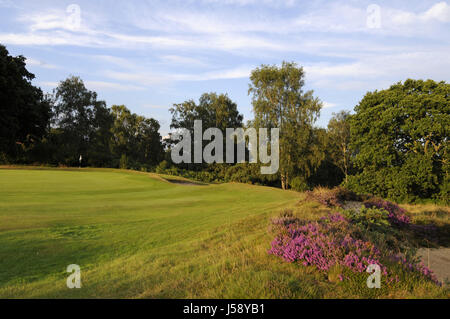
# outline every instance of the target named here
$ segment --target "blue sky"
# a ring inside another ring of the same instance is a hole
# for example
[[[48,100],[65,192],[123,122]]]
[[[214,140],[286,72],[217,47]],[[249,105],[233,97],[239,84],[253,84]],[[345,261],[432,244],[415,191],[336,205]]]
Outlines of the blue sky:
[[[324,104],[318,124],[325,127],[333,112],[352,109],[367,91],[386,88],[393,83],[410,77],[450,81],[450,1],[365,1],[233,0],[165,1],[44,1],[0,0],[0,43],[5,44],[12,55],[23,55],[28,58],[28,69],[36,75],[34,83],[48,93],[62,80],[71,75],[81,76],[88,88],[97,92],[109,105],[124,104],[134,112],[160,120],[163,136],[169,131],[170,119],[169,107],[188,99],[198,99],[203,92],[227,93],[247,120],[252,118],[250,98],[247,94],[250,70],[262,64],[280,64],[283,60],[296,62],[306,69],[306,89],[312,89]]]

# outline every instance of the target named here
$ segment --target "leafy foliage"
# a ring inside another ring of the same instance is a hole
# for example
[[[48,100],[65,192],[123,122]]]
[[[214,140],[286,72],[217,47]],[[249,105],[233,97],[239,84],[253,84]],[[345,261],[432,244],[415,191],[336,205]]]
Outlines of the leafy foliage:
[[[0,161],[13,162],[22,162],[26,161],[26,153],[35,146],[46,133],[50,117],[50,104],[47,98],[45,98],[41,90],[30,83],[36,77],[26,69],[25,57],[21,56],[14,57],[9,55],[9,53],[3,45],[0,45]]]
[[[379,198],[374,198],[364,202],[365,207],[370,208],[374,207],[380,209],[387,211],[389,220],[393,225],[401,227],[404,226],[408,226],[410,223],[410,219],[405,210],[400,207],[396,204]]]
[[[388,218],[388,212],[383,209],[372,208],[368,208],[363,207],[359,211],[353,210],[344,210],[344,216],[353,222],[356,226],[366,228],[370,227],[374,227],[378,229],[384,229],[390,225]]]
[[[280,128],[280,134],[280,169],[281,185],[284,190],[289,186],[289,177],[301,176],[305,181],[319,165],[323,158],[323,154],[315,141],[312,127],[318,116],[322,105],[318,98],[313,97],[313,91],[303,92],[304,80],[304,71],[294,63],[283,62],[281,67],[264,65],[253,70],[250,77],[251,84],[248,91],[252,96],[252,102],[255,118],[253,123],[256,128]]]
[[[399,82],[386,90],[369,92],[355,108],[356,114],[352,116],[350,121],[351,129],[352,148],[356,153],[355,162],[360,171],[349,179],[348,186],[356,191],[376,194],[385,197],[400,200],[412,200],[420,198],[444,198],[448,191],[448,178],[449,164],[448,160],[450,117],[450,85],[444,82],[414,80],[408,79],[403,83]]]
[[[225,134],[226,128],[239,128],[243,127],[243,116],[237,111],[237,106],[226,94],[208,93],[201,94],[198,105],[194,100],[189,100],[182,103],[176,104],[169,110],[172,115],[171,128],[176,130],[182,128],[187,129],[193,137],[194,127],[194,120],[202,120],[202,130],[204,131],[210,128],[219,128],[223,134],[223,148],[225,151]],[[204,168],[206,165],[198,164],[180,164],[179,167],[198,170]],[[190,162],[194,162],[193,154]],[[194,143],[192,138],[192,150]],[[178,141],[171,141],[172,143]],[[222,160],[225,162],[225,158]]]

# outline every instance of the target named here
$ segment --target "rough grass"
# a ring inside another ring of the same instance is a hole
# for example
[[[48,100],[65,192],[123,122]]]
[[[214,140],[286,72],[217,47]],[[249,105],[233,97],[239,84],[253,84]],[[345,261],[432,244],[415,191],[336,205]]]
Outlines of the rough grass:
[[[287,263],[267,254],[273,236],[268,231],[269,219],[285,208],[291,208],[303,218],[316,219],[331,210],[314,202],[300,201],[305,195],[289,191],[243,184],[193,185],[170,183],[157,175],[107,169],[0,169],[0,298],[30,297],[35,298],[283,298],[446,297],[446,291],[407,274],[401,284],[376,291],[365,286],[366,275],[356,276],[349,282],[335,282],[332,275],[324,274],[311,267],[304,267]],[[67,289],[65,268],[70,264],[78,264],[81,268],[82,289]]]

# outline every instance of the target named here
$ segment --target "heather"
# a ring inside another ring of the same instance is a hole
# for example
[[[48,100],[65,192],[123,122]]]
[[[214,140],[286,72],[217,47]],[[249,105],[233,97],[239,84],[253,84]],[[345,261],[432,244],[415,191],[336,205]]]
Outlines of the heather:
[[[342,269],[337,278],[342,281],[353,273],[361,273],[365,272],[369,264],[376,264],[380,266],[385,283],[399,282],[399,275],[394,264],[399,264],[403,270],[417,273],[431,281],[438,283],[430,270],[414,259],[414,254],[410,248],[405,245],[405,238],[402,233],[391,224],[389,212],[383,209],[369,208],[362,208],[359,213],[352,211],[344,211],[344,213],[331,213],[317,221],[306,221],[298,219],[294,221],[293,215],[283,212],[281,216],[272,220],[273,224],[278,231],[275,238],[272,242],[269,254],[275,255],[290,263],[296,263],[303,266],[315,266],[318,270],[326,272],[337,269]]]
[[[346,201],[359,201],[362,197],[351,191],[343,187],[335,187],[331,189],[323,187],[317,187],[312,191],[306,191],[306,199],[316,201],[328,207],[342,207]]]

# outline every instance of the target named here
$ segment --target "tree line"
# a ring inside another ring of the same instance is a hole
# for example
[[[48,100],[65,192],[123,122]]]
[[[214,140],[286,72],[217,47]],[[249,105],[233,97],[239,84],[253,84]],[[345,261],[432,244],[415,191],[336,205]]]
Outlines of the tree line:
[[[80,78],[72,76],[60,82],[51,94],[45,94],[31,83],[35,76],[26,70],[26,58],[10,56],[6,48],[0,44],[0,164],[42,164],[58,166],[79,166],[83,166],[125,168],[181,175],[209,182],[246,182],[303,190],[319,185],[331,187],[341,184],[360,193],[370,193],[397,200],[410,201],[427,198],[448,201],[449,194],[448,159],[450,116],[450,84],[430,80],[408,80],[396,83],[386,90],[368,92],[354,108],[354,114],[344,111],[334,114],[325,129],[315,126],[323,104],[313,91],[304,91],[305,75],[303,68],[292,62],[283,62],[281,66],[262,65],[251,72],[248,92],[252,100],[254,119],[245,123],[235,103],[226,94],[204,93],[198,101],[190,100],[175,104],[169,110],[172,116],[171,130],[183,128],[193,131],[195,120],[202,120],[203,131],[214,126],[224,131],[229,128],[280,128],[280,166],[278,174],[260,175],[259,164],[237,163],[188,163],[175,164],[171,161],[170,150],[177,141],[170,138],[163,140],[159,132],[160,126],[157,120],[132,113],[124,104],[107,107],[105,101],[98,100],[96,92],[88,90]]]

